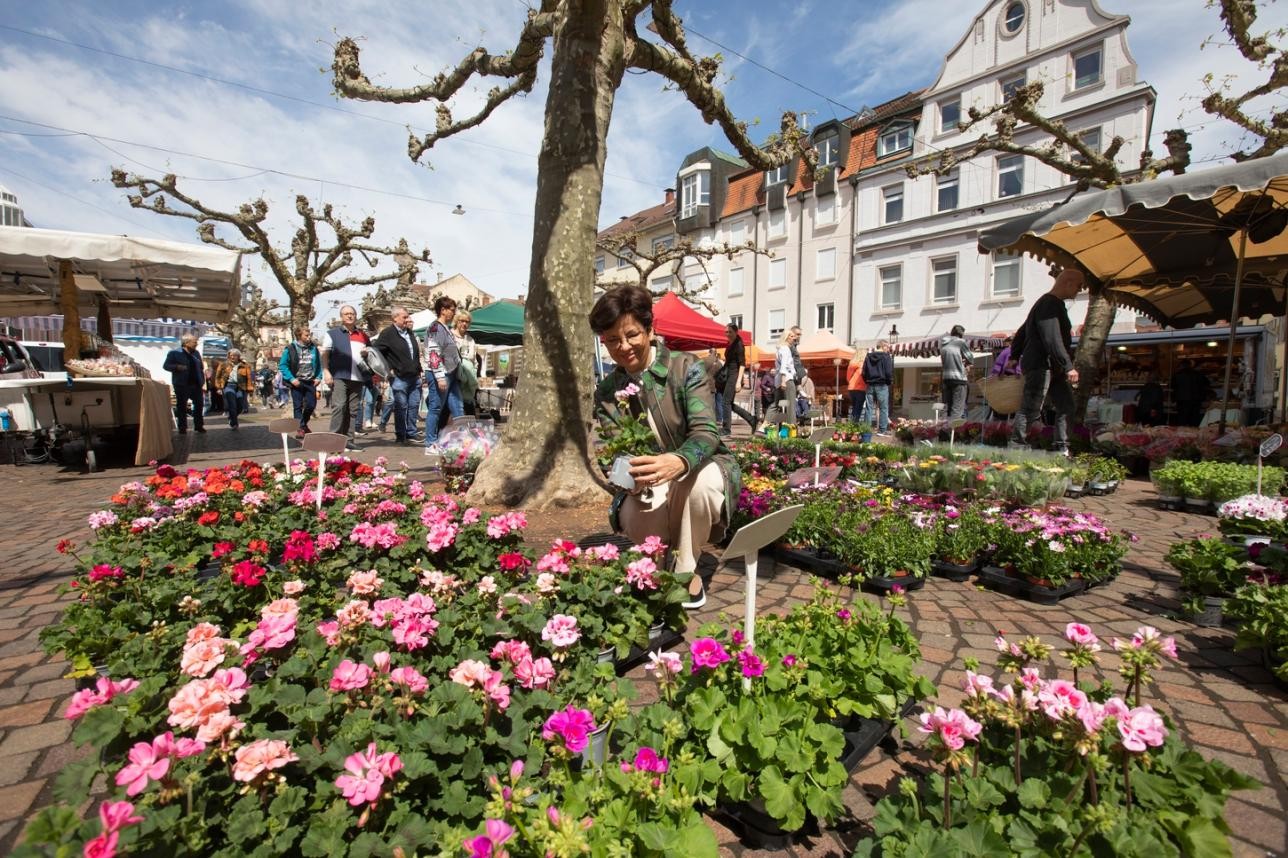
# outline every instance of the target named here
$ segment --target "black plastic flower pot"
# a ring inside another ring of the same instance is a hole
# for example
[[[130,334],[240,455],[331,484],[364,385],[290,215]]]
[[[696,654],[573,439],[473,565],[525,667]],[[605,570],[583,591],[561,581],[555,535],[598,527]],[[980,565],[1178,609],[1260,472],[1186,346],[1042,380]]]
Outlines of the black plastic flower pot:
[[[888,594],[897,586],[901,587],[906,591],[921,590],[925,584],[925,577],[910,575],[906,576],[874,576],[864,579],[862,583],[863,589],[882,595]]]
[[[932,574],[936,577],[943,578],[951,581],[960,582],[968,580],[978,567],[978,560],[967,564],[958,564],[943,560],[937,559],[932,561]]]

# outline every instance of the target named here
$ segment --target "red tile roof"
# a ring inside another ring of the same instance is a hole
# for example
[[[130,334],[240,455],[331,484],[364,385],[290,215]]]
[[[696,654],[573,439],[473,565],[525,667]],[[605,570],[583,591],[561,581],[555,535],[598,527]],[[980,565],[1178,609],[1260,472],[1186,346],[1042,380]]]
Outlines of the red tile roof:
[[[598,239],[604,239],[632,232],[641,233],[651,228],[673,219],[675,214],[676,204],[674,200],[643,210],[625,218],[598,233]]]

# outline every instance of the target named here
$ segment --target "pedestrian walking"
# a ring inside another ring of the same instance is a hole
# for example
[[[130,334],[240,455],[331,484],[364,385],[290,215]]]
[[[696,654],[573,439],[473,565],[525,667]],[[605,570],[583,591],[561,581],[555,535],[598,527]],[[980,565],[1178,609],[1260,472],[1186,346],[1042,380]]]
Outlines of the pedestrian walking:
[[[421,368],[421,348],[413,332],[413,323],[410,315],[404,307],[396,307],[393,311],[391,324],[378,335],[373,345],[382,355],[390,370],[390,385],[393,403],[391,410],[394,417],[396,442],[404,442],[419,440],[415,432],[415,416],[420,406],[422,373]],[[382,416],[382,427],[388,418]]]
[[[1024,382],[1021,404],[1012,424],[1011,443],[1016,446],[1026,445],[1028,426],[1040,418],[1044,400],[1048,402],[1054,413],[1054,449],[1068,455],[1068,419],[1075,407],[1073,385],[1077,385],[1079,375],[1073,364],[1070,323],[1065,302],[1075,297],[1085,286],[1085,277],[1078,269],[1065,269],[1056,278],[1050,290],[1038,299],[1013,339],[1011,361],[1019,363]]]
[[[719,412],[722,426],[722,434],[728,436],[732,434],[732,415],[735,413],[749,425],[751,433],[755,433],[758,423],[756,417],[739,406],[736,401],[737,392],[741,389],[746,365],[745,348],[737,325],[731,323],[726,326],[727,342],[725,353],[723,386],[716,388],[722,392],[722,407]]]
[[[794,348],[801,338],[801,328],[794,326],[785,332],[776,350],[775,369],[775,378],[779,399],[783,401],[784,416],[781,422],[795,422],[795,413],[798,383],[803,380],[805,373]]]
[[[856,340],[854,346],[855,352],[847,368],[847,390],[850,402],[849,419],[855,423],[861,423],[869,418],[869,410],[867,406],[867,386],[862,375],[863,362],[868,350],[861,348]]]
[[[459,374],[462,358],[451,328],[458,304],[450,297],[440,296],[432,306],[437,318],[427,328],[424,352],[426,371],[427,410],[424,443],[427,456],[439,453],[437,446],[441,418],[445,410],[454,418],[464,416]]]
[[[334,398],[329,425],[330,432],[348,436],[346,449],[352,452],[360,451],[355,435],[362,425],[361,410],[363,393],[372,376],[364,361],[364,355],[370,343],[369,336],[357,326],[358,313],[354,307],[345,305],[340,308],[340,324],[328,330],[322,347],[323,381],[331,387],[330,396]]]
[[[894,369],[892,356],[888,353],[889,341],[883,339],[878,342],[876,348],[868,353],[864,360],[862,376],[867,388],[867,406],[878,433],[885,434],[889,431],[890,391],[893,383]]]
[[[204,433],[203,390],[205,386],[204,364],[197,348],[197,337],[190,334],[180,338],[180,348],[171,350],[163,361],[163,368],[171,373],[171,382],[175,397],[175,415],[179,434],[187,434],[188,405],[191,404],[194,428],[197,433]]]
[[[317,389],[322,373],[320,353],[312,341],[311,332],[305,324],[295,328],[295,340],[283,351],[279,364],[283,379],[290,389],[294,418],[300,423],[295,437],[301,441],[310,431],[309,422],[317,407]]]
[[[949,334],[941,339],[940,346],[942,377],[942,397],[946,407],[948,420],[965,418],[969,387],[969,382],[974,355],[964,338],[965,328],[959,324],[952,327]]]
[[[216,388],[220,390],[231,430],[239,429],[239,416],[249,409],[249,396],[253,389],[253,379],[250,367],[243,361],[240,350],[233,348],[228,351],[228,360],[220,363],[216,372]]]

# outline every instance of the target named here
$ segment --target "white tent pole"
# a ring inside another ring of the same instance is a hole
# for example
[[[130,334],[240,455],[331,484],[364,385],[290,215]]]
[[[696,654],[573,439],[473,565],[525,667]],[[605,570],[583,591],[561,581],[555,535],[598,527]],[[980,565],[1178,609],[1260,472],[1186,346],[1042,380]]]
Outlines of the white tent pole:
[[[316,506],[319,511],[322,504],[323,484],[325,469],[326,455],[325,451],[318,450],[319,461],[318,474],[317,501]]]
[[[1220,415],[1218,437],[1225,435],[1227,412],[1226,404],[1229,397],[1234,351],[1236,341],[1239,316],[1239,301],[1245,262],[1248,227],[1246,224],[1240,232],[1240,243],[1229,323],[1230,327],[1228,341],[1222,400],[1219,405]]]

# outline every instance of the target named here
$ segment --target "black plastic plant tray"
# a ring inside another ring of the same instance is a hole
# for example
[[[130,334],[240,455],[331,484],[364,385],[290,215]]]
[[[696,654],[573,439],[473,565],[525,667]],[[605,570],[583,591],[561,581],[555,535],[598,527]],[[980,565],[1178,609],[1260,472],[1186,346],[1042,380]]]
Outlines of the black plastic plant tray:
[[[1074,579],[1059,587],[1055,588],[1034,584],[1025,580],[1009,576],[1005,571],[997,567],[985,566],[980,570],[979,577],[980,582],[991,588],[1037,604],[1054,605],[1063,599],[1081,593],[1085,588],[1085,583],[1080,579]]]

